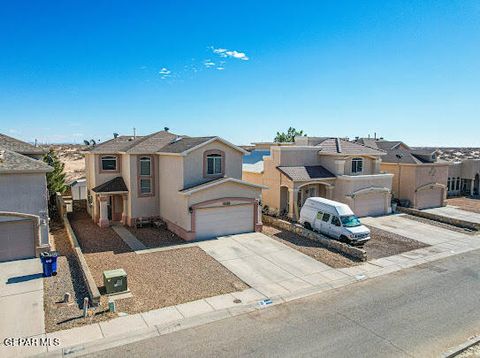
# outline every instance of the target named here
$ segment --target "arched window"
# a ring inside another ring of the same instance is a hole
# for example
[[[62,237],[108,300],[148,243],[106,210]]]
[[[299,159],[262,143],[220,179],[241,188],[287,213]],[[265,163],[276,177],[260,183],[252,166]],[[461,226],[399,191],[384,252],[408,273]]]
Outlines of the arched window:
[[[204,152],[204,177],[220,176],[224,175],[225,171],[225,153],[220,150],[209,150]]]

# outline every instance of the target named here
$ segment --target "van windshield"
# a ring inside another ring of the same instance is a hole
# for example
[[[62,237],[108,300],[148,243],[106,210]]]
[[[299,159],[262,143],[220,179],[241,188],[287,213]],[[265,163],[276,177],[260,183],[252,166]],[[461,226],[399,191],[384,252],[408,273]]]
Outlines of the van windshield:
[[[361,224],[358,218],[354,215],[349,215],[351,216],[341,216],[340,218],[342,223],[344,227],[356,227],[361,225]]]

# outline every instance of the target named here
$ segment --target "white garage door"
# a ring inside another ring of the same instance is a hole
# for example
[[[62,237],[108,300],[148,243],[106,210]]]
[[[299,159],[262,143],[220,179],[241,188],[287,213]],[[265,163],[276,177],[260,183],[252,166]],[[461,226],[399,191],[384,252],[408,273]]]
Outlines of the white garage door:
[[[248,204],[246,205],[241,205],[196,209],[196,238],[199,239],[211,238],[221,236],[249,232],[254,231],[253,218],[253,204]]]
[[[382,215],[386,214],[385,209],[385,197],[386,193],[382,192],[375,192],[362,195],[358,195],[355,197],[354,212],[358,217],[367,216],[371,216]]]
[[[434,187],[430,189],[425,189],[421,190],[416,193],[417,197],[416,203],[417,209],[423,209],[436,207],[440,207],[442,204],[442,188]]]
[[[35,253],[34,240],[33,224],[31,220],[18,220],[16,221],[4,221],[0,222],[0,262],[5,261],[28,258],[34,257]]]

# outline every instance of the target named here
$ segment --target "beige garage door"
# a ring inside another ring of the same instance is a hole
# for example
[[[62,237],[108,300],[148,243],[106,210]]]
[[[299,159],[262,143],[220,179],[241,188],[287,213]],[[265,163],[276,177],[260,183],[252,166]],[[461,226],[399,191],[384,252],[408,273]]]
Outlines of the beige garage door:
[[[416,209],[424,209],[429,208],[438,207],[442,206],[442,189],[437,187],[426,189],[421,190],[416,193],[417,198],[416,203]]]
[[[195,227],[197,239],[204,239],[227,235],[249,232],[254,231],[253,216],[253,204],[246,204],[224,207],[207,208],[197,209],[196,212],[196,227]]]
[[[356,215],[360,217],[365,216],[371,216],[382,215],[386,214],[385,209],[385,192],[375,192],[362,195],[357,195],[354,200],[354,206],[353,210]]]
[[[19,259],[30,258],[35,256],[35,254],[33,224],[31,220],[18,220],[14,221],[0,221],[0,262]]]

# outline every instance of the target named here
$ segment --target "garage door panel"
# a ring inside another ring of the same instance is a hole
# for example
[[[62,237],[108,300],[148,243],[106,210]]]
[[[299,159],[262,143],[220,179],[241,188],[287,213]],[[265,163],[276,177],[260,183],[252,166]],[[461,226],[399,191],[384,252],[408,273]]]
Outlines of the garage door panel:
[[[221,207],[197,209],[196,212],[196,223],[195,230],[197,239],[202,239],[248,232],[254,231],[253,219],[253,207],[251,203],[247,205],[225,206]]]
[[[34,257],[35,251],[33,225],[30,220],[17,220],[19,221],[0,222],[0,262],[5,261],[28,258]]]
[[[433,187],[435,188],[421,190],[416,193],[417,198],[416,205],[417,209],[424,209],[438,207],[442,206],[442,189],[437,187]]]
[[[385,195],[387,194],[383,193],[373,193],[355,196],[355,200],[354,211],[356,215],[360,217],[365,216],[371,216],[382,215],[386,214],[385,211]]]

